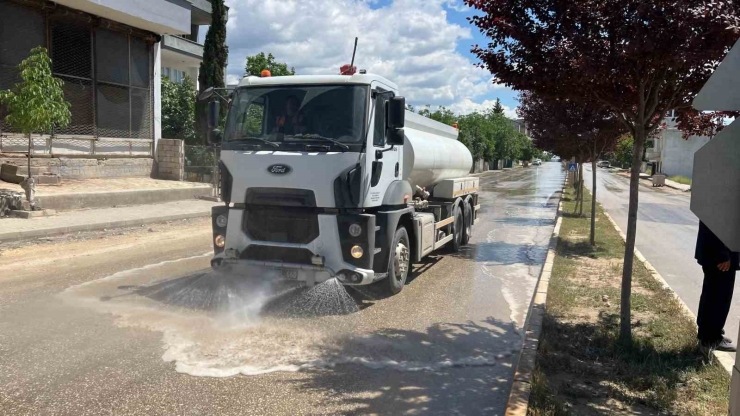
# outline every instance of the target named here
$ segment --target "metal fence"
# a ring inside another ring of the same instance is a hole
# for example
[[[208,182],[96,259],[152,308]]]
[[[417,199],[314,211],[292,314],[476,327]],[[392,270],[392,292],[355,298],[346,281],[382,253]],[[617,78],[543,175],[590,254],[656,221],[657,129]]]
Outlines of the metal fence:
[[[185,158],[184,175],[186,181],[196,182],[211,183],[217,191],[217,195],[220,195],[220,181],[218,165],[220,154],[220,148],[209,146],[197,146],[185,145]]]
[[[39,132],[33,143],[34,148],[44,148],[48,152],[62,151],[76,153],[140,153],[145,147],[151,150],[154,133],[153,110],[153,45],[156,40],[153,34],[62,6],[39,0],[0,0],[0,25],[3,29],[0,39],[0,90],[12,88],[19,81],[18,64],[29,55],[30,50],[37,46],[46,46],[52,60],[52,74],[62,80],[65,99],[71,104],[71,124],[52,132]],[[15,136],[18,132],[4,122],[6,110],[0,106],[0,134],[4,151],[13,151],[24,137]],[[140,142],[132,139],[149,140]],[[54,136],[51,140],[44,136]]]
[[[122,157],[153,157],[153,139],[100,138],[81,136],[73,136],[57,135],[53,136],[41,135],[33,135],[30,144],[31,155],[66,156],[99,156]],[[27,154],[29,149],[29,141],[27,137],[15,134],[1,134],[0,139],[0,153],[18,153]]]

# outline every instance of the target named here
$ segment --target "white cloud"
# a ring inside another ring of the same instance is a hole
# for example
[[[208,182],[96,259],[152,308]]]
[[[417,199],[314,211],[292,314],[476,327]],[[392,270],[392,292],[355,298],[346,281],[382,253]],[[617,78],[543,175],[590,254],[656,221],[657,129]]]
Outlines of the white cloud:
[[[341,65],[351,60],[354,36],[360,37],[355,63],[358,67],[383,76],[397,83],[410,104],[421,105],[470,106],[478,98],[501,86],[492,84],[492,75],[485,70],[474,66],[470,59],[455,50],[458,44],[471,38],[470,28],[450,23],[445,8],[459,7],[459,0],[394,0],[390,5],[373,9],[374,0],[227,0],[230,10],[227,32],[229,49],[228,81],[233,83],[242,76],[246,56],[261,52],[272,53],[278,60],[296,68],[297,74],[335,74]]]
[[[466,98],[451,105],[450,110],[457,114],[469,114],[475,112],[484,112],[494,107],[495,103],[495,100],[486,100],[480,103],[473,102],[472,100]],[[516,109],[502,104],[505,116],[509,118],[515,119],[519,118],[516,113]]]

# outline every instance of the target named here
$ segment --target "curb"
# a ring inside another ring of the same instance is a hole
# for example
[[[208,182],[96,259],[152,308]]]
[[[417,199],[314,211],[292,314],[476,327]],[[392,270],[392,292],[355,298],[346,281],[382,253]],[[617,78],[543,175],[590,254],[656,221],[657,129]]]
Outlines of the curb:
[[[0,243],[66,234],[85,231],[97,231],[105,229],[109,229],[131,227],[163,222],[206,217],[211,216],[211,211],[206,212],[201,212],[180,214],[176,214],[154,217],[127,220],[113,221],[89,224],[81,224],[79,225],[36,230],[20,231],[5,233],[0,233]]]
[[[696,317],[686,304],[676,293],[667,282],[636,247],[635,248],[634,253],[637,259],[643,263],[650,274],[658,283],[662,285],[664,289],[668,290],[671,294],[679,303],[684,314],[696,322]],[[714,356],[731,376],[733,371],[734,361],[735,361],[729,353],[721,351],[713,351]],[[604,211],[605,215],[623,240],[626,242],[626,236],[610,215]]]
[[[525,326],[525,334],[515,372],[514,379],[506,405],[505,416],[527,416],[531,388],[532,374],[534,370],[545,310],[546,306],[547,294],[555,257],[555,251],[562,222],[562,195],[564,188],[561,192],[561,198],[556,215],[556,223],[551,236],[546,259],[540,274],[533,299],[530,305]]]

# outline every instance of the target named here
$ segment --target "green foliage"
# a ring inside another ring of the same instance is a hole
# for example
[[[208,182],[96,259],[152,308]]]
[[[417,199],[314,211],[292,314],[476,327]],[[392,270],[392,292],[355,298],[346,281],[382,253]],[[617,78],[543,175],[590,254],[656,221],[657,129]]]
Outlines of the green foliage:
[[[612,162],[622,168],[630,166],[632,161],[632,153],[634,142],[633,138],[628,135],[624,135],[618,142],[615,148]]]
[[[6,122],[26,135],[35,132],[48,132],[54,127],[66,127],[71,121],[70,104],[64,100],[63,81],[52,76],[50,59],[45,48],[41,47],[32,48],[30,56],[22,61],[18,66],[22,83],[16,84],[13,90],[0,91],[0,102],[6,105],[9,113],[6,117]]]
[[[529,161],[540,155],[540,152],[535,147],[531,139],[530,139],[525,135],[521,133],[518,133],[519,136],[518,139],[520,143],[520,148],[519,155],[518,159],[526,161]]]
[[[198,78],[199,88],[201,92],[210,87],[219,88],[224,88],[224,68],[226,67],[228,59],[228,48],[226,45],[226,15],[227,11],[223,0],[211,0],[212,14],[212,22],[206,35],[204,46],[203,61],[200,65],[200,70]],[[205,143],[208,136],[207,109],[208,104],[207,101],[196,101],[196,126],[195,130],[200,142]]]
[[[224,88],[224,70],[228,61],[228,46],[226,46],[226,8],[224,4],[224,0],[211,0],[212,14],[212,22],[206,36],[204,46],[203,61],[200,66],[200,70],[198,79],[200,91],[210,87],[219,88]]]
[[[505,110],[504,110],[503,106],[502,106],[499,98],[497,98],[494,106],[492,111],[495,114],[503,115]]]
[[[289,70],[286,63],[276,62],[275,57],[270,53],[266,56],[264,52],[261,52],[253,56],[248,56],[246,59],[245,72],[246,75],[260,76],[262,70],[267,69],[270,71],[272,76],[282,76],[295,75],[295,68],[291,67]]]
[[[451,126],[457,122],[457,116],[450,110],[445,107],[441,106],[436,110],[432,112],[429,105],[427,105],[419,111],[418,114],[430,118],[434,120]]]
[[[161,94],[162,100],[162,137],[166,138],[183,140],[187,145],[199,144],[198,138],[195,132],[195,107],[196,97],[195,86],[187,76],[182,83],[177,83],[170,81],[167,77],[163,77]]]

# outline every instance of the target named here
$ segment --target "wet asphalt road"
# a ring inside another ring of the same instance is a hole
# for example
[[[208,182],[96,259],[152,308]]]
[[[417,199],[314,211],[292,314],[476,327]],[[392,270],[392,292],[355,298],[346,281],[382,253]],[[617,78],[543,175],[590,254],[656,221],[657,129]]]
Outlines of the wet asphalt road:
[[[697,314],[703,279],[703,271],[694,258],[699,219],[690,210],[690,194],[668,188],[653,188],[648,181],[641,180],[640,187],[636,246],[696,315]],[[627,218],[629,202],[629,178],[616,174],[604,169],[597,169],[597,199],[618,224],[623,231],[627,229]],[[726,335],[736,340],[740,318],[740,278],[735,285],[733,302],[725,327]],[[586,186],[592,190],[592,176],[590,167],[586,167],[584,174]]]
[[[216,276],[208,270],[209,221],[122,235],[112,232],[98,239],[49,243],[7,250],[0,257],[0,414],[412,414],[503,414],[521,340],[520,333],[546,253],[564,173],[557,162],[536,167],[489,174],[482,178],[482,211],[471,244],[460,253],[435,256],[414,267],[414,276],[400,295],[385,298],[372,290],[347,291],[339,285],[325,284],[310,290],[286,290],[229,276]]]

